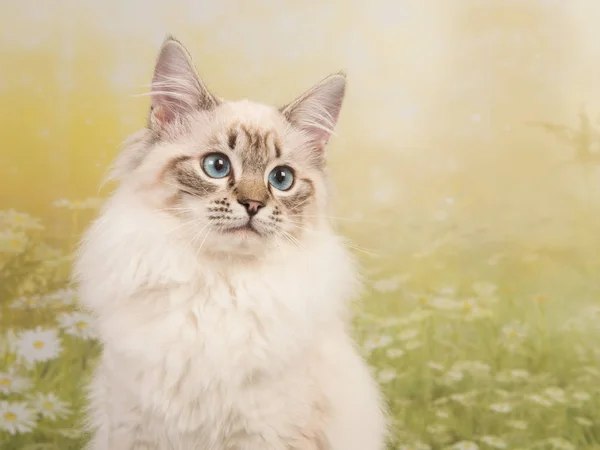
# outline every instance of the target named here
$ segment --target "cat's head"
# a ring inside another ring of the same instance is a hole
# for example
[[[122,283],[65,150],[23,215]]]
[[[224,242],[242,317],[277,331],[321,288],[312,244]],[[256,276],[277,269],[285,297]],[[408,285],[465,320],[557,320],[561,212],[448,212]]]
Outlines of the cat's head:
[[[325,148],[338,118],[344,95],[346,80],[343,74],[331,75],[286,106],[278,108],[248,101],[226,101],[212,94],[200,79],[188,53],[179,41],[169,38],[163,44],[157,60],[151,87],[151,105],[147,128],[131,137],[116,166],[116,174],[123,186],[160,214],[168,216],[180,226],[175,233],[189,240],[190,245],[204,251],[253,254],[285,244],[301,246],[305,233],[317,231],[323,222],[328,198],[327,178],[325,172]]]

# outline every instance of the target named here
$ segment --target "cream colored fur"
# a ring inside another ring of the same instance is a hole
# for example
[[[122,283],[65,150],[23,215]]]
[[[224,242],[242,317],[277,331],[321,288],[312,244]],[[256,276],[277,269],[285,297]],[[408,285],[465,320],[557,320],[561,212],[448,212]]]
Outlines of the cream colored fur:
[[[94,313],[104,350],[90,388],[90,426],[93,433],[89,450],[384,450],[386,426],[378,388],[366,365],[357,352],[348,330],[348,302],[359,289],[355,265],[343,244],[326,222],[327,177],[310,163],[301,169],[317,188],[301,230],[288,230],[294,239],[238,238],[232,240],[216,231],[198,239],[206,200],[188,197],[171,210],[169,200],[177,191],[177,186],[159,178],[171,158],[195,154],[206,138],[236,122],[279,134],[285,151],[306,152],[307,132],[286,124],[284,115],[273,108],[250,102],[219,102],[219,106],[195,112],[179,123],[180,130],[148,151],[148,130],[135,136],[119,160],[119,186],[85,236],[76,266],[82,304]],[[197,227],[189,220],[184,222],[177,211],[197,211]]]

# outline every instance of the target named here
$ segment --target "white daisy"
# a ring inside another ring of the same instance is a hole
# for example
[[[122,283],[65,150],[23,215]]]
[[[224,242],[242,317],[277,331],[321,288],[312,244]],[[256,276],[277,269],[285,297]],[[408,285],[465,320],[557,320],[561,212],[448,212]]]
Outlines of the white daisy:
[[[440,381],[444,384],[451,385],[460,381],[463,380],[464,376],[463,372],[462,372],[455,370],[450,370],[444,374],[442,380]]]
[[[406,324],[413,323],[418,323],[422,322],[427,319],[432,315],[431,311],[424,310],[420,309],[417,309],[412,312],[405,317]]]
[[[499,449],[503,449],[507,448],[507,446],[506,442],[495,436],[491,436],[487,435],[485,436],[481,436],[480,441],[491,447]]]
[[[511,397],[512,394],[509,392],[503,389],[495,389],[494,392],[499,396],[503,398],[507,398]]]
[[[46,361],[56,358],[61,352],[61,342],[56,329],[44,329],[38,327],[33,330],[24,330],[19,333],[16,343],[17,353],[29,363],[33,363],[37,362]]]
[[[509,403],[503,402],[501,403],[495,403],[490,405],[490,410],[491,410],[498,413],[504,413],[502,414],[508,413],[512,411],[512,407]]]
[[[431,424],[426,427],[427,432],[434,435],[440,435],[446,433],[448,430],[447,426],[442,424]]]
[[[78,429],[60,429],[55,431],[61,435],[70,439],[79,439],[82,435],[82,431]]]
[[[31,432],[35,426],[35,413],[23,402],[14,402],[0,401],[0,429],[5,431],[12,435]]]
[[[494,284],[489,282],[483,281],[473,283],[472,288],[475,293],[482,297],[489,297],[493,295],[497,291],[498,287]]]
[[[510,420],[506,422],[507,425],[512,428],[518,430],[526,430],[528,427],[528,423],[522,420]]]
[[[385,335],[372,335],[365,340],[363,345],[365,349],[370,351],[388,346],[392,341],[392,337]]]
[[[9,304],[9,308],[13,309],[17,309],[38,308],[41,304],[41,297],[38,295],[33,295],[31,296],[22,296],[14,300]]]
[[[505,383],[517,382],[526,381],[530,376],[529,372],[525,370],[519,369],[514,369],[500,372],[496,375],[496,379],[498,382]]]
[[[388,318],[384,318],[378,319],[378,321],[380,326],[385,328],[389,327],[393,327],[399,325],[401,321],[400,322],[400,318],[396,317],[386,317]]]
[[[63,198],[56,200],[53,204],[53,206],[59,208],[64,208],[74,210],[97,209],[102,203],[102,199],[98,198],[90,198],[82,200],[76,201],[71,201]]]
[[[419,334],[419,330],[415,329],[409,329],[401,332],[397,335],[398,340],[403,341],[407,341],[415,339]]]
[[[6,225],[14,229],[27,230],[41,230],[44,228],[39,218],[33,217],[26,213],[22,213],[11,209],[11,210],[3,212],[0,216],[0,220]]]
[[[377,291],[381,293],[389,293],[398,290],[400,286],[404,280],[400,276],[391,277],[386,279],[381,279],[373,283],[373,288]]]
[[[577,391],[572,394],[572,398],[577,401],[582,402],[588,401],[591,399],[591,395],[585,392],[581,391]]]
[[[33,250],[33,256],[35,260],[40,261],[46,266],[50,266],[54,267],[62,261],[64,257],[64,253],[60,250],[52,247],[47,244],[43,243],[39,243]]]
[[[443,365],[433,361],[429,361],[427,364],[428,367],[433,370],[438,371],[444,371],[445,369],[445,367]]]
[[[52,393],[49,394],[37,393],[30,400],[34,410],[43,417],[51,420],[55,420],[66,417],[70,412],[68,404],[62,401]]]
[[[532,394],[525,397],[527,398],[527,399],[542,406],[547,407],[551,407],[553,404],[553,402],[547,398],[541,395],[536,394]]]
[[[479,448],[477,444],[473,442],[469,441],[460,441],[452,446],[451,449],[454,450],[479,450]]]
[[[476,377],[484,377],[488,375],[491,371],[491,367],[487,364],[480,361],[457,361],[452,367],[453,370],[467,372]]]
[[[423,344],[421,341],[415,340],[411,340],[407,342],[406,342],[404,346],[405,350],[408,351],[412,351],[417,349],[423,346]]]
[[[450,415],[447,411],[443,410],[437,410],[435,414],[438,418],[442,419],[446,419],[450,417]]]
[[[464,319],[468,322],[473,322],[479,320],[493,318],[494,314],[493,310],[486,308],[481,307],[477,305],[469,309],[465,309],[465,314]]]
[[[77,312],[73,312],[69,313],[64,313],[58,316],[57,318],[60,328],[62,328],[66,334],[84,339],[94,339],[96,336],[92,323],[92,317],[88,314]]]
[[[75,289],[69,288],[61,289],[52,293],[51,293],[46,296],[46,300],[54,303],[58,305],[71,305],[75,302],[77,297],[77,293]]]
[[[395,370],[393,369],[384,369],[379,372],[378,377],[379,381],[382,383],[388,383],[392,381],[397,378],[397,374]]]
[[[517,349],[527,336],[528,332],[528,328],[526,324],[517,321],[513,321],[513,322],[503,327],[501,331],[500,343],[509,350],[513,350]]]
[[[576,417],[574,418],[575,422],[584,427],[591,427],[594,425],[594,421],[584,417]]]
[[[431,450],[431,446],[428,445],[418,441],[414,443],[407,445],[404,444],[397,447],[397,450]]]
[[[455,310],[460,310],[462,307],[462,303],[456,300],[444,297],[437,297],[430,300],[430,305],[434,308],[440,310],[450,311]]]
[[[31,382],[27,378],[20,377],[12,373],[0,372],[0,393],[7,394],[18,393],[22,392],[27,389],[31,386]]]
[[[446,286],[448,287],[444,287],[437,289],[437,291],[440,295],[445,296],[454,296],[456,293],[456,288],[453,286]]]
[[[402,349],[396,348],[391,348],[393,349],[388,349],[386,352],[387,357],[391,359],[396,359],[402,357],[405,353]]]
[[[530,378],[530,374],[527,370],[521,369],[511,369],[510,374],[511,378],[516,381],[524,381]]]
[[[465,406],[471,406],[473,402],[473,401],[477,395],[477,391],[471,391],[469,392],[463,393],[459,393],[450,395],[450,399]]]
[[[557,403],[566,403],[567,401],[565,392],[563,389],[556,387],[550,387],[544,390],[544,392],[547,398]]]
[[[546,442],[552,446],[555,450],[576,450],[576,447],[572,444],[563,438],[558,437],[556,438],[549,438]]]
[[[22,232],[16,232],[8,230],[0,232],[0,253],[8,253],[19,254],[24,251],[29,241],[27,236]]]
[[[72,202],[69,200],[64,198],[60,198],[53,202],[53,206],[57,208],[63,208],[72,209]]]
[[[433,405],[437,406],[441,406],[446,404],[451,400],[447,397],[441,397],[433,401]]]
[[[103,198],[91,197],[86,199],[85,199],[79,203],[80,208],[85,209],[96,209],[100,207],[103,203]]]

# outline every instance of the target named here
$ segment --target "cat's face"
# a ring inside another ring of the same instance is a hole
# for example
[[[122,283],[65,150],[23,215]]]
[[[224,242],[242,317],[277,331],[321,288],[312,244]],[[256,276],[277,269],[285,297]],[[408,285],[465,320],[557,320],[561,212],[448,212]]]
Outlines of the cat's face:
[[[237,254],[256,254],[288,244],[301,248],[305,233],[316,232],[324,219],[328,193],[324,153],[327,141],[337,120],[345,89],[345,77],[338,75],[329,77],[289,105],[280,109],[248,101],[227,102],[213,96],[200,81],[186,51],[176,40],[166,40],[158,59],[152,86],[152,104],[148,128],[134,137],[119,161],[121,181],[134,186],[134,190],[160,214],[170,216],[177,224],[176,235],[188,240],[191,247],[201,251]]]

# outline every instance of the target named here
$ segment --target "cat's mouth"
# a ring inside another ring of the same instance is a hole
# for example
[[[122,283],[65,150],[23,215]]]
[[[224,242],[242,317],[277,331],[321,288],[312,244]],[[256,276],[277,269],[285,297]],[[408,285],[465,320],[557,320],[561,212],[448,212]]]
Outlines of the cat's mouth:
[[[252,226],[251,222],[249,222],[245,224],[246,225],[230,228],[226,228],[228,229],[222,230],[226,233],[231,233],[240,235],[244,235],[251,234],[260,235],[260,233]]]

